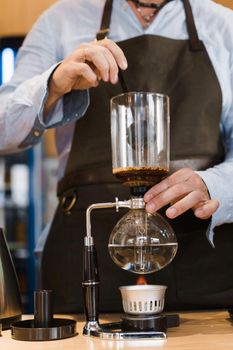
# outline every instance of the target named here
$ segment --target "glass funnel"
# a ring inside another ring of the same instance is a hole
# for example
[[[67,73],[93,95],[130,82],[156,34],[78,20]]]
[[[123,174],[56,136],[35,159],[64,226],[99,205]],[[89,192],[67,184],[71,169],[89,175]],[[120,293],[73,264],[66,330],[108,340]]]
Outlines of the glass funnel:
[[[169,97],[165,95],[149,92],[131,92],[119,95],[111,99],[111,128],[112,150],[112,159],[113,173],[122,183],[131,187],[142,187],[140,186],[150,187],[161,180],[161,178],[167,174],[169,169],[169,138]]]
[[[169,134],[170,127],[169,122],[169,96],[155,93],[139,92],[130,92],[111,98],[111,123],[112,157],[113,174],[125,185],[130,187],[132,199],[129,212],[117,223],[110,236],[108,246],[110,255],[115,263],[122,268],[138,274],[146,274],[160,270],[172,261],[177,251],[177,241],[174,231],[167,221],[158,213],[153,214],[146,213],[143,197],[148,188],[159,182],[169,172],[169,159],[170,155]]]

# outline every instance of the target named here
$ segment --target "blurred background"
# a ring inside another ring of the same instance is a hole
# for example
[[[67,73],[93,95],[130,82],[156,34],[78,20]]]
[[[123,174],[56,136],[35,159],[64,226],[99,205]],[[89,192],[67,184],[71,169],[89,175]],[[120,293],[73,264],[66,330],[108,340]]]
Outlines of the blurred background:
[[[50,129],[45,134],[41,143],[32,149],[12,155],[0,156],[0,227],[3,227],[15,265],[17,274],[19,279],[20,287],[23,303],[24,313],[33,313],[33,293],[36,288],[36,264],[34,250],[36,242],[43,229],[46,224],[52,217],[57,203],[56,194],[56,190],[57,170],[58,164],[54,140],[54,131]],[[0,84],[8,81],[13,73],[17,51],[27,33],[38,16],[48,7],[57,1],[55,0],[0,0]],[[217,0],[215,1],[233,9],[233,0]]]
[[[19,280],[23,304],[24,313],[31,313],[33,310],[33,293],[36,288],[37,283],[36,278],[36,262],[34,252],[35,244],[45,225],[52,217],[57,203],[56,194],[57,167],[58,165],[54,140],[54,134],[53,130],[48,130],[45,134],[40,144],[32,149],[12,155],[0,156],[0,227],[4,228],[5,233],[14,262]],[[0,84],[8,81],[13,73],[17,51],[28,31],[41,12],[55,2],[54,0],[7,0],[0,0]]]

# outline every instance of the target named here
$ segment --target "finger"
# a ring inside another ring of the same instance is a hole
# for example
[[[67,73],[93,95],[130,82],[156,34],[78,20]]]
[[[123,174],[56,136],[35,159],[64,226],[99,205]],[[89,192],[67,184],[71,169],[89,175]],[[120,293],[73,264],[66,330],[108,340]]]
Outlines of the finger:
[[[121,48],[114,42],[106,38],[100,41],[97,41],[97,43],[105,47],[106,48],[111,52],[115,59],[118,66],[123,70],[127,69],[128,63],[127,65],[127,60]]]
[[[144,200],[146,204],[147,203],[153,199],[154,197],[158,196],[161,192],[165,191],[170,187],[168,179],[164,179],[159,183],[155,185],[149,190],[148,190],[144,196]]]
[[[102,79],[105,81],[109,81],[109,65],[108,61],[103,54],[103,52],[107,51],[106,49],[98,45],[93,46],[93,43],[87,43],[82,45],[70,56],[74,61],[78,63],[82,62],[86,63],[91,67],[93,71],[98,71],[99,75],[97,77],[99,80]]]
[[[90,64],[90,66],[93,70],[96,75],[98,80],[101,80],[101,76],[99,70],[98,72],[97,66],[96,68],[93,64],[93,68]]]
[[[109,61],[107,57],[107,50],[101,47],[102,46],[96,47],[92,47],[90,46],[87,50],[86,48],[85,54],[86,60],[92,62],[99,72],[101,77],[105,82],[109,81],[109,76],[110,66]]]
[[[168,204],[172,202],[173,203],[177,203],[177,201],[185,196],[190,192],[194,189],[193,188],[189,182],[183,182],[181,183],[176,184],[173,186],[168,188],[167,187],[165,191],[161,192],[149,201],[146,205],[146,210],[151,213],[152,213],[158,210]]]
[[[71,68],[73,69],[73,74],[74,72],[77,77],[77,79],[78,79],[82,78],[87,80],[91,85],[91,86],[95,86],[98,81],[98,78],[96,73],[91,68],[88,64],[79,62],[80,63],[75,63],[73,62],[70,67]],[[77,85],[77,82],[76,83]]]
[[[207,200],[204,205],[201,206],[194,211],[195,216],[201,219],[207,219],[214,214],[217,209],[218,209],[219,205],[219,201],[217,200]]]
[[[109,51],[107,51],[106,58],[108,60],[110,69],[109,70],[109,79],[112,84],[116,84],[118,81],[118,73],[119,71],[118,66],[115,60],[112,55]]]
[[[107,61],[108,62],[109,70],[108,74],[109,76],[109,81],[114,84],[117,83],[118,79],[118,71],[119,71],[117,63],[114,57],[110,51],[106,48],[101,47],[102,53]]]
[[[144,201],[147,202],[149,201],[160,193],[167,190],[170,187],[181,182],[186,182],[195,173],[190,169],[186,168],[176,171],[176,172],[162,180],[162,181],[154,186],[148,191],[147,192],[144,197]]]
[[[72,59],[77,62],[85,62],[87,58],[86,55],[87,57],[88,47],[89,49],[89,44],[84,44],[82,45],[77,49],[69,56],[68,55],[68,59]]]
[[[167,217],[171,218],[171,219],[175,218],[180,215],[187,211],[187,210],[191,209],[199,203],[204,205],[207,201],[202,191],[197,190],[190,193],[186,196],[182,198],[182,199],[178,201],[172,206],[167,209],[166,212]]]

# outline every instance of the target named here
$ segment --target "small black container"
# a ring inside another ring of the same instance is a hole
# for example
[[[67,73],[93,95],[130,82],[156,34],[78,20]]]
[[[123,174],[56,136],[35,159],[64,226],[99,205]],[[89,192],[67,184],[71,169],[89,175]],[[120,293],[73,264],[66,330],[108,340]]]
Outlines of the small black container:
[[[76,335],[76,321],[69,319],[57,318],[53,318],[52,295],[52,290],[40,290],[34,292],[34,319],[27,320],[15,322],[11,326],[11,334],[12,338],[16,340],[29,341],[42,341],[57,340],[67,338]]]

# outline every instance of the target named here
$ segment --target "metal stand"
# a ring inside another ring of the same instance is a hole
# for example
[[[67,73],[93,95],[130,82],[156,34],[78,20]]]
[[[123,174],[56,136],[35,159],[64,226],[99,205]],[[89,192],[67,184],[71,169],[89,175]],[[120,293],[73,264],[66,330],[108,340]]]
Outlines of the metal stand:
[[[170,315],[170,316],[161,314],[148,316],[144,315],[139,317],[126,314],[122,317],[122,321],[113,323],[104,324],[100,325],[98,320],[99,314],[99,277],[96,253],[95,249],[93,236],[91,234],[91,221],[90,219],[91,211],[95,209],[111,208],[115,207],[117,211],[122,207],[131,209],[136,208],[144,208],[143,198],[137,197],[139,198],[133,198],[127,201],[118,201],[111,203],[100,203],[89,206],[86,213],[86,221],[87,233],[84,240],[84,265],[83,282],[84,302],[86,318],[86,323],[83,330],[83,335],[97,337],[101,339],[112,340],[124,340],[153,339],[165,339],[167,327],[179,326],[179,315]]]

